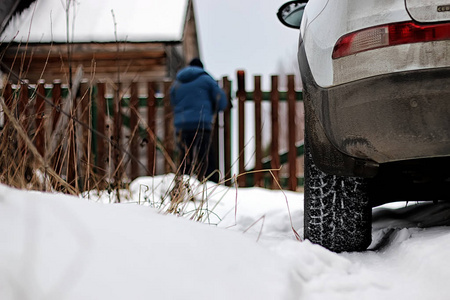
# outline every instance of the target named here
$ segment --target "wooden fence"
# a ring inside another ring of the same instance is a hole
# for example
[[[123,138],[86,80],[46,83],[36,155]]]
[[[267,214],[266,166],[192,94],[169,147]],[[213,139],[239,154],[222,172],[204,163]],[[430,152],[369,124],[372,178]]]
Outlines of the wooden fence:
[[[12,160],[23,159],[24,155],[40,156],[40,160],[46,170],[54,170],[56,176],[78,190],[88,190],[94,188],[104,188],[112,183],[147,175],[151,176],[162,173],[177,172],[172,111],[170,104],[169,91],[171,82],[150,82],[143,86],[134,82],[127,86],[115,84],[111,87],[105,83],[89,84],[85,82],[76,87],[77,94],[72,94],[56,80],[51,85],[40,82],[34,86],[22,81],[19,85],[6,84],[2,91],[4,109],[1,133],[4,141],[6,135],[12,135],[8,143],[2,143],[0,151],[10,151],[17,146],[19,150],[17,156],[13,155]],[[254,92],[246,91],[244,71],[238,71],[236,99],[232,94],[231,82],[225,76],[220,83],[234,105],[223,113],[223,126],[216,126],[214,146],[217,154],[221,153],[224,184],[231,185],[234,181],[240,186],[263,186],[277,188],[279,183],[284,188],[295,190],[303,183],[297,168],[297,159],[304,150],[296,137],[296,131],[302,129],[296,123],[296,108],[302,99],[302,93],[295,90],[295,79],[293,75],[287,75],[288,91],[279,91],[278,76],[271,76],[271,92],[261,91],[261,76],[254,76]],[[262,139],[262,103],[270,103],[270,153],[265,155]],[[245,126],[254,125],[254,167],[249,170],[246,166],[245,148],[249,146],[245,139]],[[248,103],[254,103],[254,122],[249,123],[245,116]],[[287,118],[279,120],[279,104],[287,100]],[[237,139],[233,139],[232,120],[237,115],[238,122]],[[24,142],[17,126],[18,123],[33,144]],[[287,176],[283,177],[280,168],[286,162],[289,166]],[[232,157],[233,140],[237,140],[237,158]],[[286,140],[287,149],[280,151],[279,140]],[[280,125],[283,121],[288,131],[280,135]],[[232,171],[237,163],[238,176]],[[10,122],[13,115],[17,122]]]
[[[297,112],[302,111],[303,105],[302,93],[295,90],[295,75],[287,75],[287,91],[279,91],[279,76],[271,76],[271,89],[268,93],[261,90],[261,76],[254,76],[254,92],[247,92],[245,84],[245,71],[237,71],[237,90],[236,94],[238,105],[238,120],[239,173],[238,182],[239,186],[255,186],[275,188],[281,187],[296,190],[298,186],[303,185],[303,175],[299,168],[298,157],[303,156],[303,128],[304,120],[302,115],[298,116]],[[245,141],[245,126],[250,125],[246,121],[245,102],[252,101],[254,108],[254,132],[254,168],[248,171],[245,165],[245,152],[244,148],[249,146]],[[270,144],[269,155],[263,156],[264,150],[262,140],[262,105],[265,101],[270,103]],[[280,106],[283,102],[287,104],[287,111],[280,116]],[[283,165],[287,166],[288,172],[280,172]],[[284,141],[285,149],[281,150],[280,141]],[[280,132],[281,127],[284,131]]]

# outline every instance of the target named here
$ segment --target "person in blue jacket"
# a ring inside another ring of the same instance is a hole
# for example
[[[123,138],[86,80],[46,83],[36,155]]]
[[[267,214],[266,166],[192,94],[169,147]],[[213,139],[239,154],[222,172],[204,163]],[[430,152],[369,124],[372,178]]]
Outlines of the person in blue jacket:
[[[170,89],[170,98],[174,113],[174,124],[177,136],[177,146],[179,151],[180,167],[178,172],[191,175],[196,173],[198,178],[201,182],[205,179],[216,182],[220,180],[215,155],[211,149],[211,134],[217,113],[225,109],[228,105],[228,101],[224,92],[218,85],[214,79],[203,69],[203,64],[200,59],[194,58],[187,67],[183,68],[177,73],[176,78]]]

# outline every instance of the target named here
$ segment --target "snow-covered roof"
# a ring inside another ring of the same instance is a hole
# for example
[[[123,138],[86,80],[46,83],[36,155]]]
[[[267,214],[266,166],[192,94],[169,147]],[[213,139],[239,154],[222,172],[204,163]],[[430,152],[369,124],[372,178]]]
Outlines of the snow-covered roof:
[[[116,42],[115,27],[118,41],[140,42],[163,41],[178,41],[182,39],[188,0],[37,0],[25,11],[11,20],[1,37],[1,42],[8,42],[12,40],[32,43],[39,42],[45,43],[50,42],[67,42],[67,18],[69,21],[69,30],[70,40],[74,42]],[[68,6],[69,14],[65,13]]]

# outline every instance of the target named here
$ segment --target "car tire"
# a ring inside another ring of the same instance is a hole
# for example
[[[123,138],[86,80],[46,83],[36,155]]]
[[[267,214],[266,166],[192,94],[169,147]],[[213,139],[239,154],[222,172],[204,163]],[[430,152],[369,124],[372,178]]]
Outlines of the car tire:
[[[371,244],[371,207],[369,201],[368,183],[366,179],[355,177],[346,177],[327,174],[318,169],[313,160],[310,147],[306,136],[305,141],[305,181],[304,204],[304,234],[305,238],[330,250],[335,252],[354,251],[363,251]]]

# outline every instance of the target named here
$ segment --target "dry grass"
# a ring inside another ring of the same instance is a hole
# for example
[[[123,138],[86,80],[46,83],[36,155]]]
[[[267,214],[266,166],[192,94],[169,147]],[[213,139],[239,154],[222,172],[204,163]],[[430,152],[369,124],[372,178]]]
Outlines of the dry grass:
[[[89,126],[90,120],[86,122],[81,121],[84,115],[90,115],[89,111],[82,112],[80,107],[75,105],[70,108],[69,112],[59,109],[60,117],[55,130],[50,129],[55,115],[47,109],[42,121],[36,122],[37,115],[34,109],[37,96],[44,98],[49,106],[53,105],[51,100],[33,90],[33,96],[28,98],[25,106],[21,105],[20,90],[15,90],[9,95],[5,95],[4,89],[0,99],[1,109],[3,116],[3,128],[0,128],[0,182],[18,188],[45,191],[56,191],[73,194],[79,194],[83,191],[94,189],[121,189],[124,185],[121,179],[125,177],[123,169],[125,154],[120,160],[119,164],[109,170],[99,170],[93,163],[91,136],[97,132]],[[117,143],[103,136],[98,136],[100,140],[105,138],[109,148],[118,149]],[[37,147],[38,131],[44,132],[44,145]],[[26,84],[22,84],[20,89],[26,89],[26,93],[33,88]],[[83,101],[83,97],[90,97],[90,93],[85,93],[76,103]],[[113,152],[111,151],[108,160],[112,161]]]

